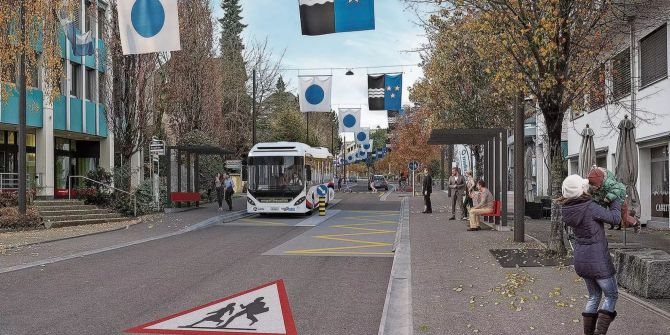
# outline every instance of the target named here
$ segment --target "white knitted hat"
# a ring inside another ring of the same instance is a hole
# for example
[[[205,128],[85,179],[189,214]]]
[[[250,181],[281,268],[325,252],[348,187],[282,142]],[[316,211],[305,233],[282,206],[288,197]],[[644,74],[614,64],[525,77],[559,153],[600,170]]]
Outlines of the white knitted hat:
[[[588,189],[589,181],[583,178],[579,175],[569,175],[564,181],[562,185],[562,191],[563,197],[570,199],[579,197],[585,193]]]

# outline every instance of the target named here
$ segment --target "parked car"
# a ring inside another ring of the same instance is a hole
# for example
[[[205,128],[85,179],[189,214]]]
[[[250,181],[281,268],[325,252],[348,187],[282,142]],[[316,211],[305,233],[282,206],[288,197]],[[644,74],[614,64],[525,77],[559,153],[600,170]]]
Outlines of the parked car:
[[[357,177],[353,176],[350,176],[349,178],[349,182],[357,182]]]
[[[374,183],[374,187],[377,189],[383,189],[387,192],[389,188],[387,180],[383,175],[374,175],[373,178]],[[369,184],[368,187],[368,191],[372,189]]]

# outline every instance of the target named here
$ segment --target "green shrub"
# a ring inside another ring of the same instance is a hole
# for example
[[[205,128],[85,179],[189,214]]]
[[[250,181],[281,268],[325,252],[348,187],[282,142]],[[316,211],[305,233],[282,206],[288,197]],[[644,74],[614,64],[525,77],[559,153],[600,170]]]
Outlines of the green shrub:
[[[36,209],[32,207],[28,208],[26,215],[19,215],[18,207],[4,207],[0,209],[0,229],[35,229],[39,227],[42,223],[42,219]]]

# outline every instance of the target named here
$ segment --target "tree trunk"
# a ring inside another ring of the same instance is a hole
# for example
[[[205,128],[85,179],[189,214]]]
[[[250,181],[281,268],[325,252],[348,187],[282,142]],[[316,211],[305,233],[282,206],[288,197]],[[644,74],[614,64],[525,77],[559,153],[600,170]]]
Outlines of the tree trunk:
[[[563,113],[559,111],[558,106],[544,106],[543,111],[547,126],[547,131],[549,139],[550,159],[551,188],[555,199],[562,193],[562,183],[565,177],[564,168],[564,162],[561,141],[563,117]],[[567,252],[564,240],[564,225],[562,221],[561,206],[553,200],[551,212],[551,230],[548,245],[549,253],[559,256],[564,256]]]

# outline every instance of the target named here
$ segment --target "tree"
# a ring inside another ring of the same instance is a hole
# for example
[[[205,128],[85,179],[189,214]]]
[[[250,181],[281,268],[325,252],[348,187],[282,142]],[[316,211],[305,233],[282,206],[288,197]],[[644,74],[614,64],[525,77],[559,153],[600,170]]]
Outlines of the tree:
[[[173,52],[159,71],[159,80],[161,84],[159,88],[160,109],[167,117],[173,135],[179,139],[190,132],[203,128],[203,123],[207,121],[208,112],[220,108],[217,100],[210,98],[217,95],[220,87],[216,87],[218,71],[212,71],[213,43],[213,22],[208,0],[179,0],[180,28],[181,43],[183,51]]]
[[[106,39],[108,47],[108,61],[111,61],[111,76],[106,76],[107,80],[111,81],[112,93],[104,95],[107,102],[107,122],[113,133],[115,142],[115,150],[121,154],[123,161],[129,162],[133,155],[147,146],[152,134],[153,119],[151,104],[151,91],[149,87],[158,65],[158,54],[130,55],[123,55],[118,27],[118,12],[116,8],[116,1],[111,1],[111,22],[106,30]]]
[[[240,157],[250,149],[251,119],[251,102],[247,90],[247,72],[244,59],[244,45],[242,41],[241,34],[246,26],[241,22],[242,18],[241,14],[242,10],[238,0],[222,0],[221,5],[224,15],[220,22],[222,26],[222,31],[220,40],[221,60],[221,88],[222,102],[221,113],[224,130],[221,134],[221,144],[233,151]]]
[[[57,11],[64,11],[70,18],[77,7],[73,1],[64,2],[49,0],[2,0],[0,4],[0,53],[0,82],[4,83],[0,89],[2,94],[2,99],[7,99],[14,90],[18,79],[19,64],[21,55],[25,55],[26,73],[26,83],[37,82],[38,69],[42,69],[42,81],[46,84],[43,89],[51,101],[60,94],[60,81],[63,76],[63,70],[59,40],[59,35],[62,29],[56,17]],[[24,5],[26,22],[25,29],[25,40],[23,40],[19,25],[22,4]],[[27,109],[32,108],[28,104]]]

